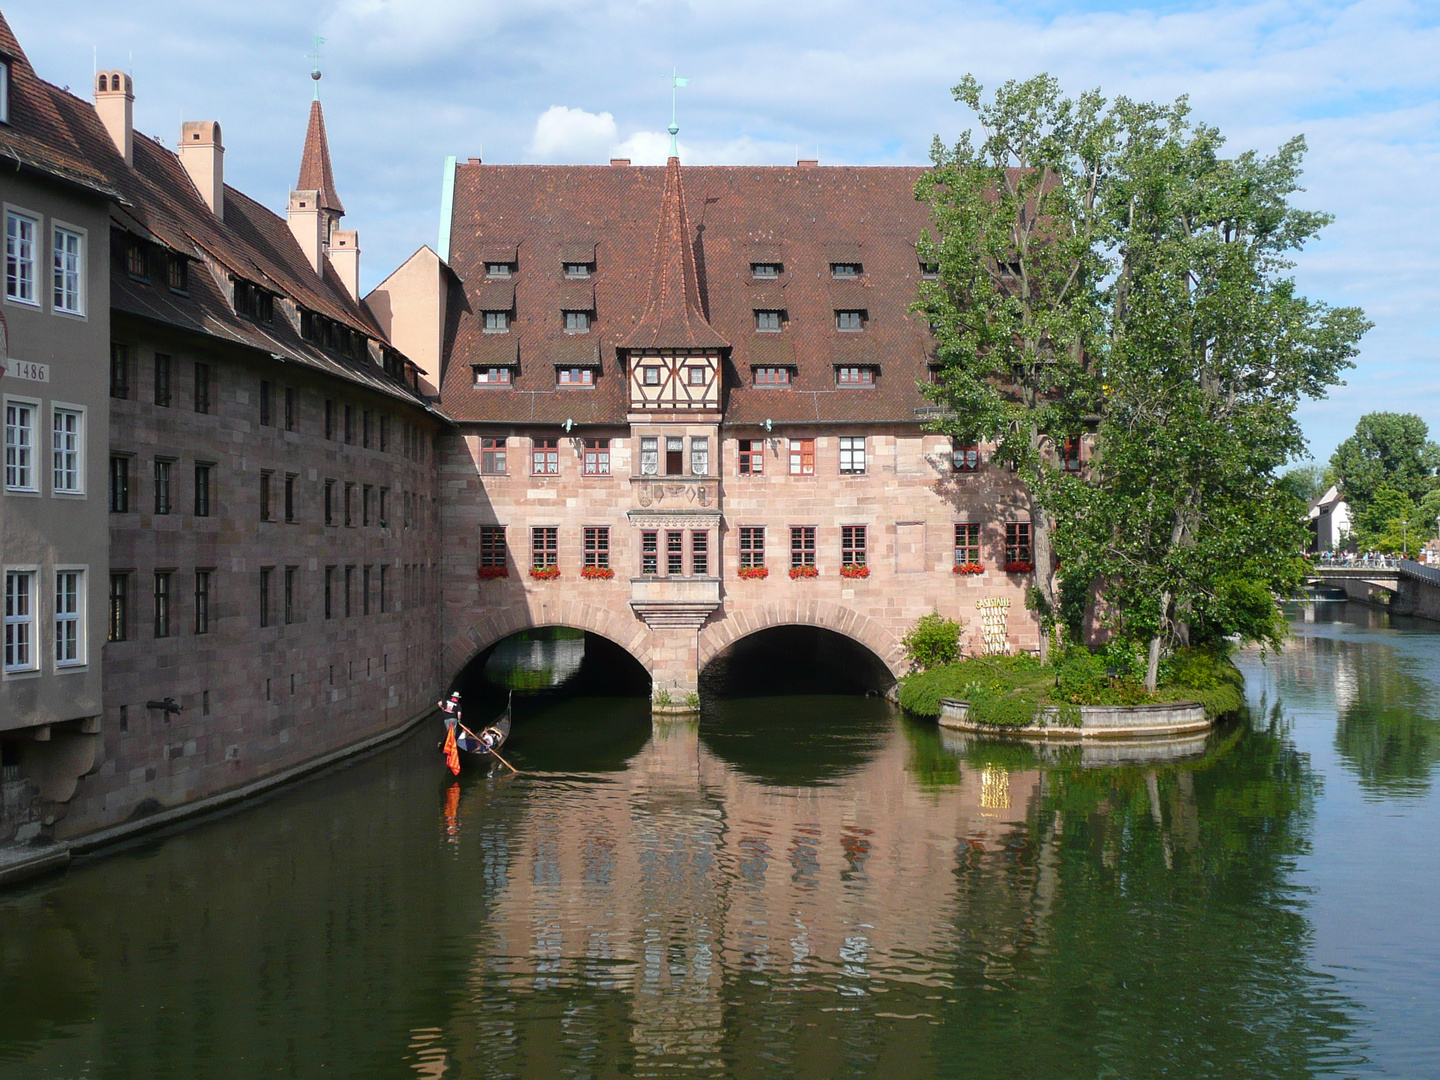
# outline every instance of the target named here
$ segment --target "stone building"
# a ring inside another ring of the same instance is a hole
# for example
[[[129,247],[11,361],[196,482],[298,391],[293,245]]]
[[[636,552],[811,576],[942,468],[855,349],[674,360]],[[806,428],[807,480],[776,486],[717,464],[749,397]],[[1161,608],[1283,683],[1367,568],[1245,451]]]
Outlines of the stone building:
[[[61,403],[89,423],[78,493],[51,491],[52,454],[35,451],[31,487],[5,492],[4,552],[8,583],[16,571],[34,578],[33,673],[7,661],[1,727],[33,730],[20,754],[6,731],[6,779],[45,779],[32,746],[84,731],[93,753],[70,769],[68,788],[41,791],[45,825],[60,840],[238,789],[400,728],[434,707],[438,673],[439,595],[435,439],[442,426],[419,375],[358,300],[358,237],[342,221],[317,88],[296,185],[283,218],[224,183],[224,142],[219,122],[184,122],[175,151],[133,129],[134,83],[123,71],[96,72],[93,104],[38,81],[11,42],[0,41],[11,67],[15,123],[0,131],[29,166],[5,181],[6,211],[33,224],[36,246],[80,233],[88,267],[79,314],[55,311],[48,280],[31,284],[39,299],[7,297],[4,308],[21,377],[48,362],[50,385],[17,381],[13,360],[3,388],[47,426]],[[81,573],[80,656],[91,661],[72,674],[52,658],[50,574]]]
[[[70,798],[78,778],[94,764],[102,709],[102,671],[107,553],[104,487],[108,418],[105,375],[109,336],[109,180],[85,154],[61,109],[63,94],[37,77],[4,18],[0,15],[0,151],[6,163],[0,174],[6,249],[5,288],[0,303],[0,385],[4,414],[4,486],[0,498],[0,562],[3,566],[4,657],[0,677],[0,842],[37,836],[51,814],[47,806]]]
[[[1035,649],[1039,629],[1022,601],[1031,579],[1030,524],[1016,479],[978,447],[959,447],[924,429],[931,412],[919,386],[932,376],[933,343],[923,320],[908,310],[923,274],[914,243],[928,224],[928,210],[912,198],[916,168],[682,167],[674,157],[666,167],[486,166],[476,159],[453,168],[442,252],[422,251],[366,299],[408,354],[435,356],[441,408],[459,427],[441,450],[445,670],[450,673],[515,629],[551,623],[582,627],[624,646],[673,698],[695,690],[699,671],[731,644],[771,626],[802,624],[833,630],[865,645],[896,676],[905,666],[899,640],[917,617],[931,611],[965,619],[969,649]]]

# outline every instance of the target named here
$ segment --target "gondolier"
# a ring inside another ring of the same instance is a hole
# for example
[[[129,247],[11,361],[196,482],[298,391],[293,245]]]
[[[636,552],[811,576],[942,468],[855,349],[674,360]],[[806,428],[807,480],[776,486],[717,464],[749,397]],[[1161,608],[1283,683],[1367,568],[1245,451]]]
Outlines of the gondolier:
[[[511,731],[513,691],[507,701],[506,709],[496,721],[483,729],[478,735],[464,725],[460,693],[456,691],[446,700],[436,703],[445,716],[446,736],[440,746],[445,755],[448,766],[454,774],[459,775],[461,763],[460,750],[470,754],[492,756],[512,772],[517,772],[498,752]]]

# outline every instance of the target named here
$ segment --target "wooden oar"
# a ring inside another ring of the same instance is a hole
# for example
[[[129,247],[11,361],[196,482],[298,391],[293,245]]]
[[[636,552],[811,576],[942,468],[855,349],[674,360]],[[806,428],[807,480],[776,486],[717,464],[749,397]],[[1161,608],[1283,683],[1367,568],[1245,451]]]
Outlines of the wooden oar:
[[[518,771],[503,758],[498,753],[494,748],[487,747],[484,751],[494,756],[513,773],[518,775]],[[483,740],[457,720],[457,725],[464,731],[484,747]]]

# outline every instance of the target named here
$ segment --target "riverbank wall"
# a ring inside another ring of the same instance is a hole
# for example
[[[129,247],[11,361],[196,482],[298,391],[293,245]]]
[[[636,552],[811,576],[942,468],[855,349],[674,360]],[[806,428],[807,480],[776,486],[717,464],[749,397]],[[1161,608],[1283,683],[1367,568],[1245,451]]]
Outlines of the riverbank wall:
[[[1079,727],[1058,723],[1059,709],[1053,706],[1042,709],[1040,723],[1016,727],[1000,727],[980,723],[969,718],[969,704],[961,699],[941,699],[940,726],[959,731],[1017,736],[1076,742],[1095,740],[1146,738],[1187,734],[1207,730],[1214,722],[1200,703],[1160,703],[1129,707],[1107,706],[1081,706]]]

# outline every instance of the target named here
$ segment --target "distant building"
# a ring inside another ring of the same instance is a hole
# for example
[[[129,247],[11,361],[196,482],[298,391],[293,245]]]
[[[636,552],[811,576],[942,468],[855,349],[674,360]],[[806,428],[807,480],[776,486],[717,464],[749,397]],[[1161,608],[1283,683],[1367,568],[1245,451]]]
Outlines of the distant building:
[[[1333,485],[1322,495],[1310,504],[1308,515],[1315,537],[1315,549],[1319,551],[1340,550],[1352,546],[1353,528],[1348,504],[1340,495],[1338,486]]]

